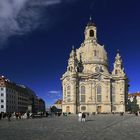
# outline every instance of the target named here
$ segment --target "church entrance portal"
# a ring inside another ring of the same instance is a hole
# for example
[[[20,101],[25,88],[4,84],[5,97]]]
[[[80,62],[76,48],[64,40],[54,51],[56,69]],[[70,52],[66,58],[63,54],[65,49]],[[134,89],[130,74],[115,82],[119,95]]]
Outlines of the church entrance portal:
[[[66,108],[66,112],[69,113],[70,111],[70,107],[68,105]]]
[[[97,113],[101,113],[101,106],[98,106],[97,109]]]

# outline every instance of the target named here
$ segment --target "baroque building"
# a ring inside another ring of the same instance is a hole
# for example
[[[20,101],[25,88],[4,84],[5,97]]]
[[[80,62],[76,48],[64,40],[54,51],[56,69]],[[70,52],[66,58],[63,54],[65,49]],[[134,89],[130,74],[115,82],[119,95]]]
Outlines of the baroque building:
[[[24,113],[28,111],[32,112],[33,113],[41,112],[45,112],[45,101],[44,103],[43,99],[37,97],[36,93],[31,89],[23,85],[20,85],[13,82],[3,76],[0,76],[0,112],[7,113],[19,112]]]
[[[104,47],[105,46],[100,45],[97,40],[97,29],[94,23],[90,20],[85,29],[85,39],[79,48],[75,50],[73,46],[68,62],[67,70],[63,75],[61,79],[62,81],[63,94],[62,111],[65,112],[70,112],[75,114],[79,112],[83,112],[94,113],[92,112],[100,113],[121,112],[125,112],[125,107],[127,102],[128,90],[128,79],[124,71],[124,69],[122,63],[122,59],[118,51],[115,59],[113,71],[111,73],[109,70],[108,62],[107,53]]]

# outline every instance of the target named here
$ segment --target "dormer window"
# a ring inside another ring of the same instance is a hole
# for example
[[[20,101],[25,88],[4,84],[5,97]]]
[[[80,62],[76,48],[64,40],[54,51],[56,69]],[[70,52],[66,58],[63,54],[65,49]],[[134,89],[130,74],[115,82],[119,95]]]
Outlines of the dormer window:
[[[90,30],[90,37],[94,37],[94,31],[92,30]]]

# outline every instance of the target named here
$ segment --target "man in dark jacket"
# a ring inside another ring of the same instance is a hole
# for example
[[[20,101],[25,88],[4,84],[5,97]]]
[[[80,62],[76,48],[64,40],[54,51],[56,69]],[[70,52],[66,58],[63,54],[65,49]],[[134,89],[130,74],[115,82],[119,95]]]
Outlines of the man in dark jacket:
[[[82,116],[82,122],[85,122],[86,115],[83,111]]]

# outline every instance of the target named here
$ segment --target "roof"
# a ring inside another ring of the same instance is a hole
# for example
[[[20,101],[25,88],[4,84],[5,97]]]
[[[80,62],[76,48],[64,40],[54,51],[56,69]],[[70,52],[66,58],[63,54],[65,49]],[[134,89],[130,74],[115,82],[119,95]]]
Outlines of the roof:
[[[94,25],[96,24],[91,21],[90,20],[87,24],[87,26],[96,26]]]
[[[62,104],[62,100],[60,99],[59,99],[53,104]]]
[[[134,93],[128,94],[128,98],[129,97],[139,96],[140,98],[140,92],[138,92]]]
[[[88,26],[95,26],[95,23],[92,22],[92,19],[91,16],[87,25]]]

